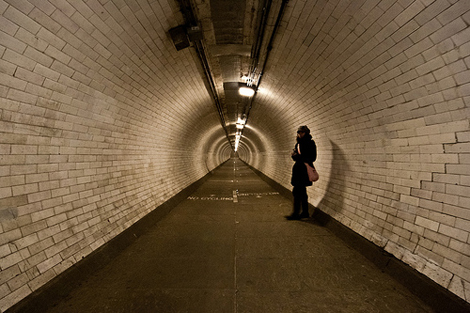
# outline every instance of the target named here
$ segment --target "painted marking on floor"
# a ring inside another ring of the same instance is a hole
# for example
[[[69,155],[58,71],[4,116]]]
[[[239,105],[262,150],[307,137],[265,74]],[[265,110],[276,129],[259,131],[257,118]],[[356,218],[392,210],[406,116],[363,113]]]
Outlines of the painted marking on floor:
[[[233,190],[233,201],[234,203],[238,203],[238,190]]]
[[[231,197],[211,197],[213,196],[207,197],[190,196],[186,199],[189,200],[195,200],[212,201],[233,201],[233,198]]]
[[[279,195],[279,192],[263,192],[261,193],[239,193],[238,196],[266,196],[275,195]]]
[[[264,196],[279,195],[279,192],[273,192],[251,193],[239,193],[238,190],[233,190],[233,196],[231,197],[220,197],[213,194],[209,196],[191,196],[187,197],[187,200],[191,200],[212,201],[233,201],[234,203],[238,203],[238,198],[241,197],[255,196],[258,198]]]

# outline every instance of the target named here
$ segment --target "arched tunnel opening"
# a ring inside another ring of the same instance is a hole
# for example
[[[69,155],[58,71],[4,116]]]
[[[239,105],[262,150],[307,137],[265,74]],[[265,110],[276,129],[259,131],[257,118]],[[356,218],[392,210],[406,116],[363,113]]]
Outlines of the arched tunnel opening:
[[[72,1],[0,0],[0,310],[4,311],[24,299],[228,161],[237,158],[281,187],[290,190],[291,152],[298,126],[307,124],[318,147],[317,168],[322,178],[308,190],[309,204],[425,276],[467,303],[470,298],[470,25],[470,3],[466,0],[401,1],[357,0],[304,1],[300,0],[201,1],[191,0],[80,0]],[[239,87],[247,87],[255,93],[248,97],[239,94]]]

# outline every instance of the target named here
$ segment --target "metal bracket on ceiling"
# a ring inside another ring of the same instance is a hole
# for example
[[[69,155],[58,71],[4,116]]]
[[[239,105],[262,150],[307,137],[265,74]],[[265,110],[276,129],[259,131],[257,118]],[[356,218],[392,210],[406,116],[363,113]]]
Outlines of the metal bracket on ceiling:
[[[178,51],[188,47],[190,47],[190,42],[195,42],[203,39],[201,28],[198,26],[188,26],[181,25],[176,27],[169,30],[169,33],[177,50]]]

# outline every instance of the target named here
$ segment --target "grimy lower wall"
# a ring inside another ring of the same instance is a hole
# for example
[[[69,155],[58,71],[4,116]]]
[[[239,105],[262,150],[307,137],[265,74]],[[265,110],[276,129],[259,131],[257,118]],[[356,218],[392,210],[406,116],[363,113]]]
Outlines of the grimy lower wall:
[[[5,310],[92,252],[229,157],[216,154],[216,149],[206,143],[225,136],[213,105],[189,50],[177,52],[167,34],[168,29],[183,23],[166,1],[141,2],[142,7],[135,2],[105,1],[103,6],[97,1],[0,1],[0,312]]]
[[[467,301],[470,301],[470,58],[470,2],[465,0],[351,1],[290,1],[277,34],[261,87],[251,112],[245,136],[263,134],[262,142],[246,141],[240,155],[255,167],[284,186],[290,189],[291,151],[294,145],[297,127],[305,124],[309,126],[318,145],[319,157],[316,163],[321,179],[309,189],[310,202],[339,221]]]

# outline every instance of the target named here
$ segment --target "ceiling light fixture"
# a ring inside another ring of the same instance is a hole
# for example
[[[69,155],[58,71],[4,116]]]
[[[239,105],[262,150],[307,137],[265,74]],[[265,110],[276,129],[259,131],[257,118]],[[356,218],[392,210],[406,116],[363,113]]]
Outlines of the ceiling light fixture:
[[[239,93],[240,95],[250,97],[254,95],[255,91],[253,88],[245,87],[240,87],[239,89]]]
[[[237,152],[239,145],[241,137],[242,137],[241,132],[237,131],[237,132],[235,136],[235,142],[234,151]]]

